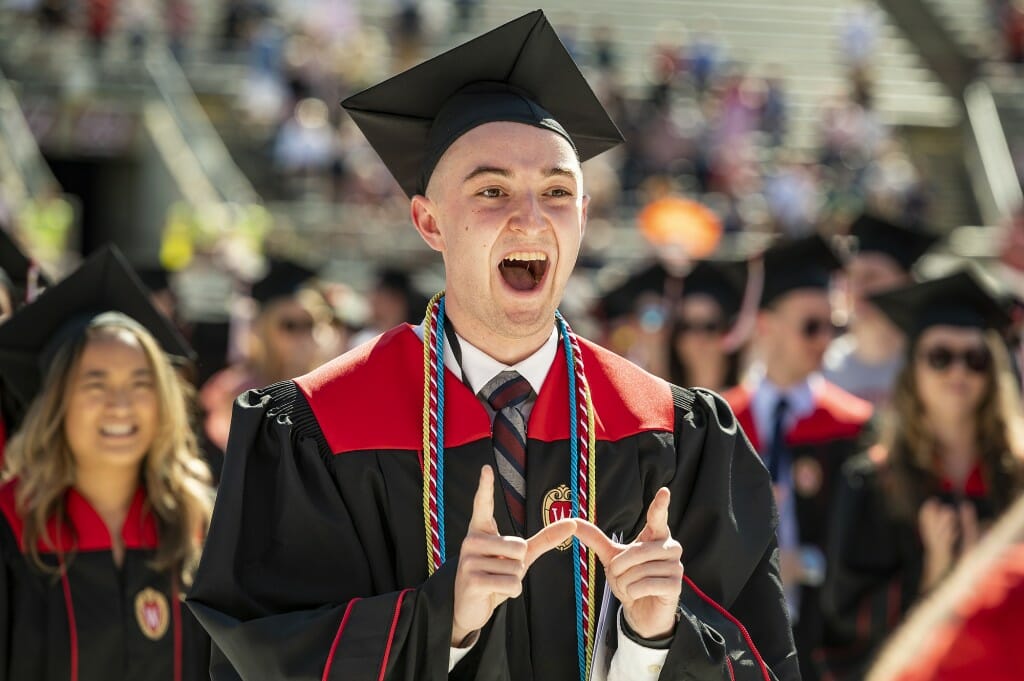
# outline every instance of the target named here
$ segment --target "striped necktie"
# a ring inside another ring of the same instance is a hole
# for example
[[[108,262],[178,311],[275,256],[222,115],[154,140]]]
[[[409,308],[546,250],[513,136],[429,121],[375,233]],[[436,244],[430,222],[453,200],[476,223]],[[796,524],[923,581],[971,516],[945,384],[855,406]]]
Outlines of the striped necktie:
[[[526,465],[526,422],[520,408],[533,393],[531,386],[517,371],[504,371],[489,381],[480,392],[495,412],[492,439],[498,471],[508,508],[517,534],[524,536],[525,523]]]

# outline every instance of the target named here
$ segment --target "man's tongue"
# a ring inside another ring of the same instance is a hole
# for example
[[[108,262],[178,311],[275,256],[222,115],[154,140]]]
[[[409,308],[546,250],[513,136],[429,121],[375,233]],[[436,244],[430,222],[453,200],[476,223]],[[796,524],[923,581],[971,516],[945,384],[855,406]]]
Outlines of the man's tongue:
[[[527,263],[515,261],[505,261],[499,269],[506,282],[514,289],[520,291],[528,291],[534,289],[537,283]]]

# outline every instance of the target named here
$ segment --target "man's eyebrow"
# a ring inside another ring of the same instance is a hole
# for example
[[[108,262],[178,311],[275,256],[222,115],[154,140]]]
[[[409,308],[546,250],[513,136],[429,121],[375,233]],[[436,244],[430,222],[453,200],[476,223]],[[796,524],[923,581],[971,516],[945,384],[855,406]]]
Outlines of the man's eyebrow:
[[[509,169],[492,166],[478,166],[464,178],[463,182],[467,182],[481,175],[492,174],[507,178],[511,177],[513,173]]]
[[[548,169],[545,173],[545,177],[564,176],[572,179],[576,179],[578,175],[574,170],[569,167],[563,166],[558,166]]]

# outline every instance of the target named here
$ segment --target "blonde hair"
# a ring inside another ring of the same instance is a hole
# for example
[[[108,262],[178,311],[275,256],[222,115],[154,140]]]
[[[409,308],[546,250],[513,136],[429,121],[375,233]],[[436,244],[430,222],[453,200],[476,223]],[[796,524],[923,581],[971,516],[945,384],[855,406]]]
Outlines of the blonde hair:
[[[916,342],[910,347],[907,361],[895,380],[891,403],[884,420],[880,442],[888,457],[884,478],[887,498],[894,512],[905,519],[914,520],[921,504],[934,490],[937,479],[935,470],[937,442],[926,420],[925,407],[917,388],[915,360]],[[1015,386],[1005,345],[994,331],[984,333],[984,344],[993,358],[986,374],[987,386],[975,413],[976,435],[983,477],[998,512],[1007,508],[1024,486],[1024,421],[1020,399]]]
[[[54,518],[59,526],[73,527],[68,518],[65,503],[66,493],[75,483],[75,462],[64,428],[67,406],[68,383],[88,342],[100,334],[126,330],[138,341],[152,368],[159,412],[157,430],[142,465],[141,478],[145,488],[147,508],[154,514],[159,530],[159,545],[151,565],[158,571],[178,571],[188,585],[200,554],[212,510],[213,494],[210,471],[199,455],[198,445],[188,406],[195,392],[178,374],[152,335],[127,317],[104,315],[102,321],[96,320],[58,350],[45,377],[41,391],[30,406],[19,430],[7,445],[5,478],[17,478],[16,502],[18,511],[24,522],[23,545],[34,563],[45,571],[53,571],[40,559],[39,540],[52,547],[57,538],[50,536],[46,524]]]

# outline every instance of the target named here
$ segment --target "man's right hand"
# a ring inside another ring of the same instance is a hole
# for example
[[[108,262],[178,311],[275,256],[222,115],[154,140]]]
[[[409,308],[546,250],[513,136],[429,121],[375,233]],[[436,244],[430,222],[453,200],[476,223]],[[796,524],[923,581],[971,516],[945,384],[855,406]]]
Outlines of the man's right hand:
[[[574,534],[577,525],[573,519],[563,519],[547,526],[528,539],[512,536],[500,536],[494,517],[494,474],[491,466],[484,466],[481,472],[468,531],[461,548],[455,581],[451,646],[463,647],[467,638],[486,624],[497,607],[507,599],[518,597],[522,591],[522,581],[528,569],[539,556],[556,547]]]

